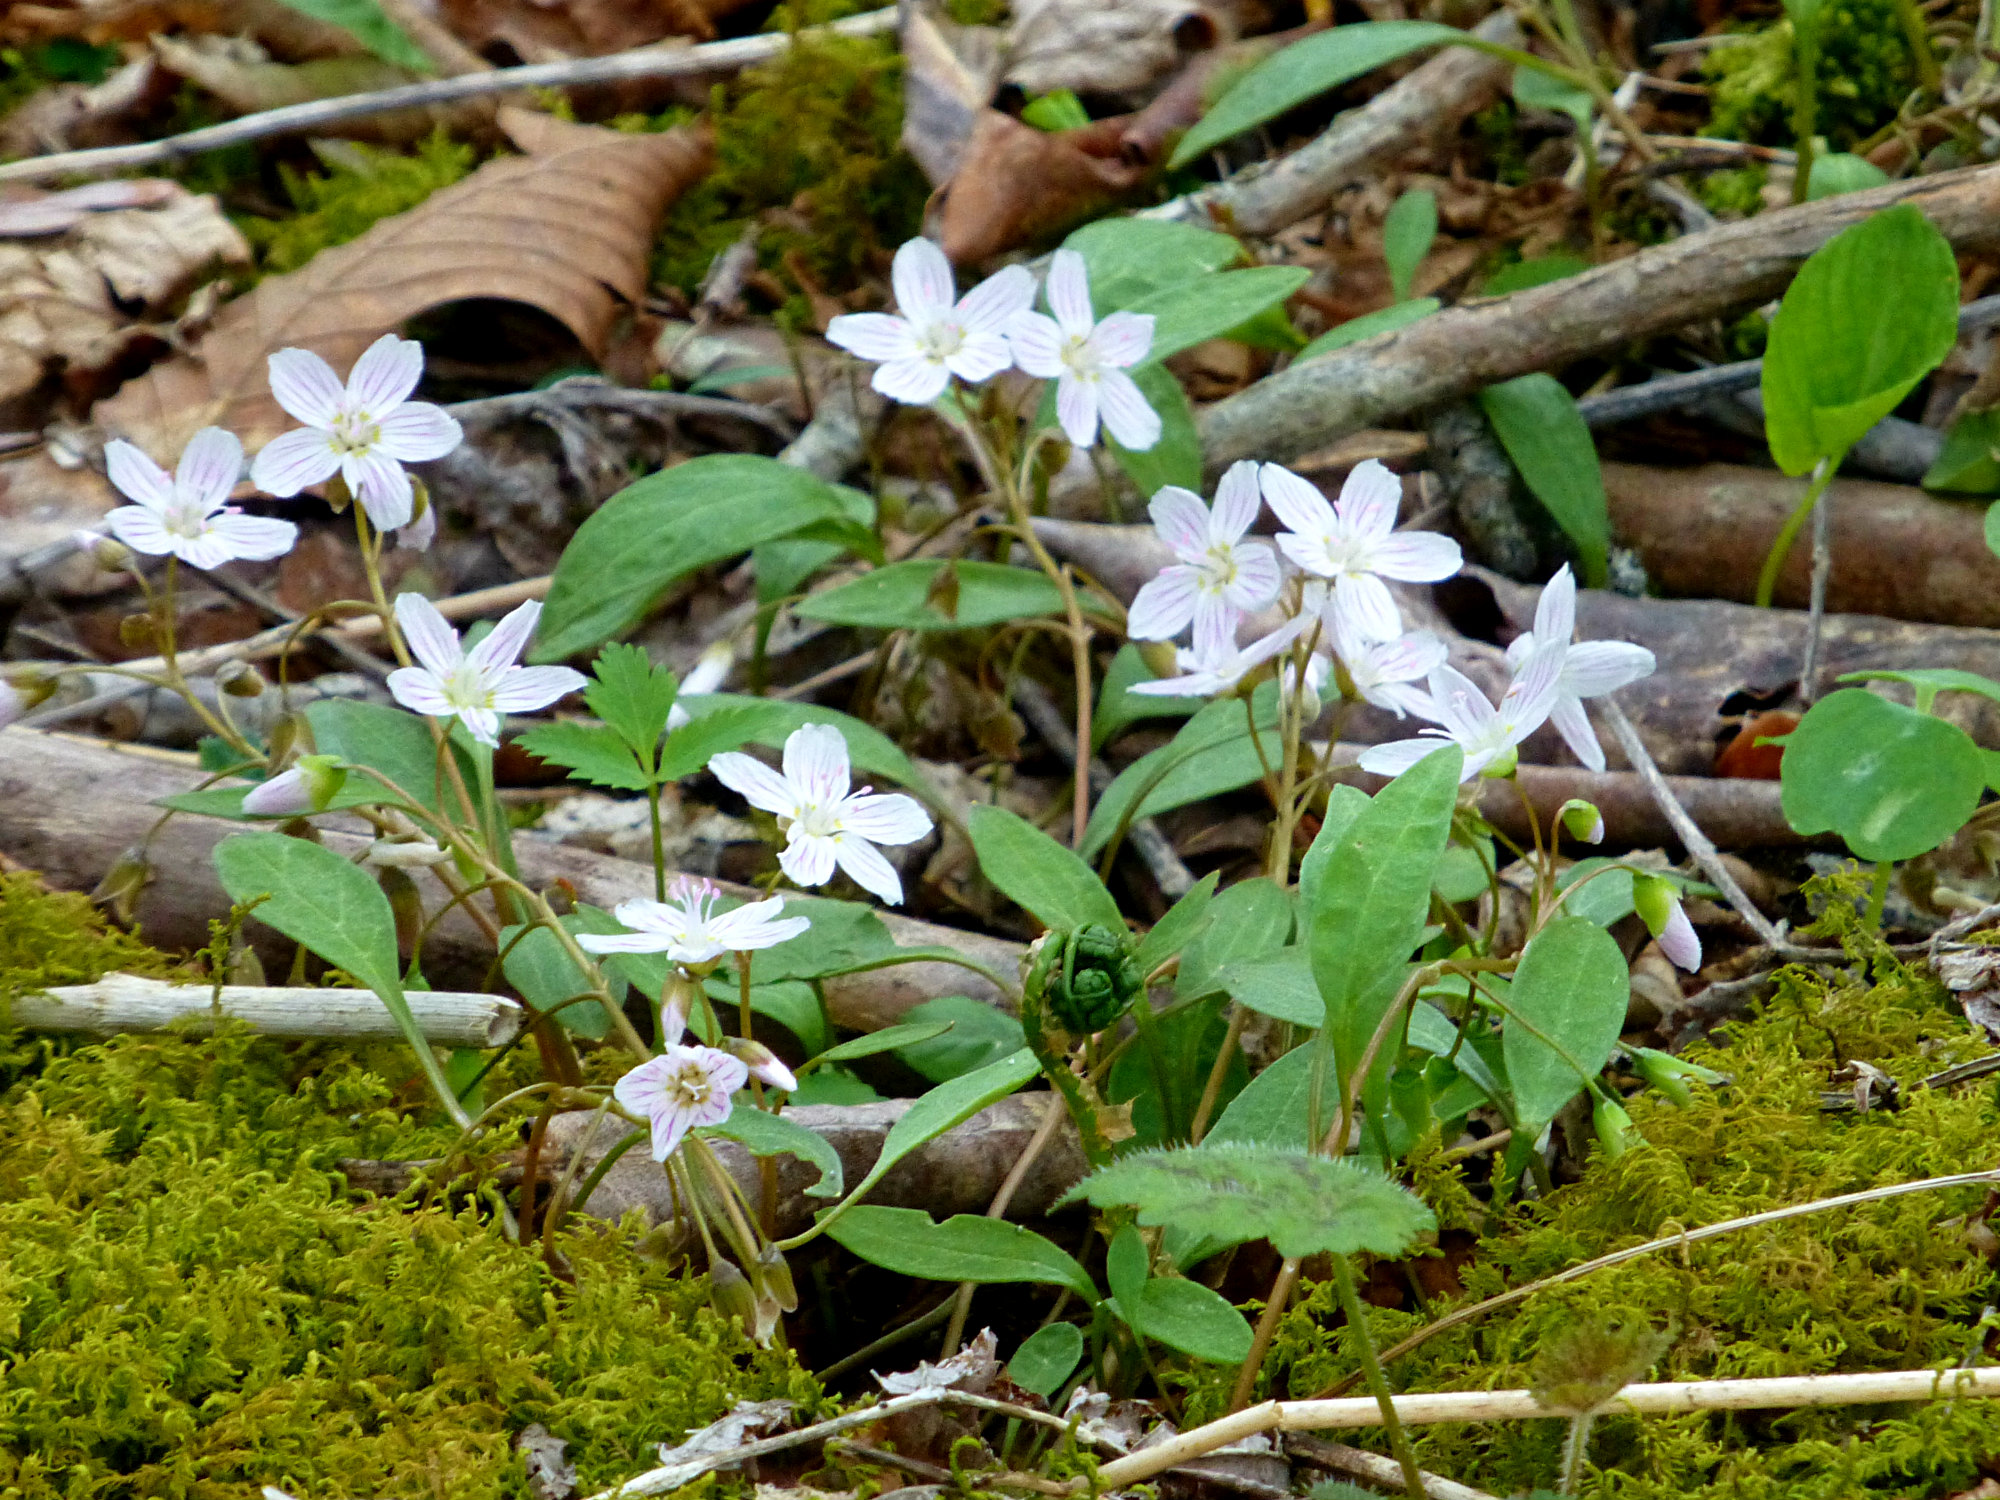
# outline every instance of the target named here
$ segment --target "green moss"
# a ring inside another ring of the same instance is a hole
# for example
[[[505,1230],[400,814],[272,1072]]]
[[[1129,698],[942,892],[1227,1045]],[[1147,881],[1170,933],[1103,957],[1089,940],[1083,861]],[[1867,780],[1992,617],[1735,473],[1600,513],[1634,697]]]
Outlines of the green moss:
[[[830,38],[796,44],[781,57],[714,89],[710,113],[716,137],[716,169],[675,204],[657,242],[655,280],[692,291],[718,253],[738,238],[752,218],[767,215],[760,241],[760,261],[790,283],[792,258],[822,287],[837,291],[851,284],[883,251],[916,233],[928,189],[920,173],[898,144],[902,121],[901,60],[890,39]]]
[[[632,1256],[621,1235],[590,1230],[558,1237],[564,1277],[513,1245],[479,1204],[416,1208],[354,1199],[338,1169],[339,1159],[435,1156],[454,1139],[448,1124],[399,1106],[391,1081],[411,1071],[397,1049],[290,1044],[233,1033],[219,1037],[129,1036],[89,1045],[42,1041],[0,1110],[0,1493],[17,1500],[110,1496],[251,1500],[267,1482],[304,1497],[526,1496],[512,1437],[534,1421],[568,1441],[586,1493],[650,1466],[654,1445],[712,1419],[739,1398],[817,1395],[786,1353],[755,1351],[710,1312],[703,1284]],[[0,978],[146,966],[121,938],[80,922],[73,905],[12,879],[0,891]],[[71,950],[60,961],[38,950],[26,933],[56,934]]]
[[[477,163],[473,147],[455,142],[439,130],[410,153],[343,143],[341,157],[325,174],[301,173],[287,166],[280,169],[285,190],[298,213],[279,220],[245,217],[238,222],[259,253],[260,269],[271,274],[298,269],[322,249],[354,240],[380,220],[412,209],[436,191],[466,177]]]
[[[1926,1074],[1989,1049],[1928,978],[1877,955],[1861,968],[1874,982],[1788,971],[1762,1012],[1690,1054],[1733,1080],[1682,1109],[1648,1093],[1628,1105],[1649,1143],[1614,1162],[1595,1156],[1582,1183],[1485,1221],[1472,1199],[1430,1180],[1453,1170],[1430,1163],[1427,1192],[1445,1225],[1486,1230],[1464,1278],[1468,1302],[1619,1248],[1693,1225],[1988,1163],[2000,1124],[2000,1093],[1989,1081],[1944,1092],[1915,1086]],[[1566,1330],[1596,1322],[1673,1331],[1652,1378],[1745,1377],[1930,1367],[1983,1357],[1982,1309],[2000,1294],[1992,1266],[1965,1238],[1965,1215],[1981,1208],[1980,1192],[1914,1195],[1725,1236],[1679,1254],[1656,1254],[1544,1293],[1433,1340],[1391,1368],[1398,1387],[1417,1391],[1527,1386],[1536,1359]],[[1967,1401],[1950,1404],[1599,1420],[1591,1446],[1596,1466],[1580,1493],[1645,1500],[1702,1495],[1760,1500],[1824,1500],[1857,1495],[1940,1496],[1976,1483],[1981,1463],[2000,1456],[2000,1403]],[[1554,1420],[1425,1428],[1416,1442],[1424,1466],[1500,1493],[1551,1482],[1565,1424]],[[1292,1391],[1303,1395],[1356,1368],[1329,1289],[1321,1286],[1285,1319],[1277,1349]],[[1900,1110],[1829,1115],[1820,1106],[1834,1068],[1855,1057],[1886,1070],[1903,1088]],[[1383,1346],[1430,1320],[1415,1312],[1382,1310],[1370,1321]],[[1852,924],[1852,907],[1834,905],[1829,916]]]
[[[1816,74],[1818,82],[1817,129],[1838,150],[1846,150],[1890,121],[1915,83],[1914,63],[1893,0],[1831,0],[1822,22],[1821,51]],[[1791,119],[1798,79],[1791,22],[1782,19],[1745,40],[1709,49],[1703,67],[1711,89],[1711,121],[1702,133],[1722,138],[1778,146],[1793,145]]]

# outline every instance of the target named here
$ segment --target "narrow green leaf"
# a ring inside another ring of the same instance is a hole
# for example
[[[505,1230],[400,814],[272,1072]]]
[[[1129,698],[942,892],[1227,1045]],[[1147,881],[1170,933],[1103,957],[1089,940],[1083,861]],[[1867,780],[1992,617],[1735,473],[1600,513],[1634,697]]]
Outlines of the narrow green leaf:
[[[435,66],[427,54],[393,21],[385,14],[375,0],[280,0],[290,9],[338,27],[353,36],[370,52],[390,64],[424,74],[436,73]]]
[[[1515,69],[1512,79],[1512,90],[1515,101],[1524,108],[1547,110],[1567,115],[1574,122],[1580,139],[1591,129],[1594,101],[1589,91],[1540,69],[1523,65]]]
[[[1211,872],[1186,893],[1143,937],[1135,954],[1135,961],[1142,972],[1149,974],[1168,958],[1181,951],[1201,932],[1208,922],[1212,900],[1220,879],[1220,872]]]
[[[1117,776],[1096,802],[1080,853],[1088,859],[1102,849],[1121,823],[1167,811],[1200,799],[1236,789],[1260,779],[1266,759],[1275,767],[1283,751],[1276,733],[1277,699],[1267,683],[1253,698],[1265,760],[1261,760],[1249,734],[1247,717],[1241,701],[1231,696],[1202,706],[1169,744],[1140,758]]]
[[[1135,1227],[1128,1224],[1117,1230],[1107,1248],[1105,1276],[1112,1295],[1128,1308],[1135,1305],[1150,1274],[1150,1257],[1143,1238]]]
[[[902,1023],[857,1037],[816,1054],[815,1062],[844,1061],[918,1045],[936,1039],[952,1029],[951,1021],[936,1021],[928,1023]]]
[[[1126,929],[1116,902],[1089,866],[1077,855],[1017,815],[996,805],[974,805],[967,825],[983,873],[1002,892],[1051,930],[1098,924],[1116,933]]]
[[[1126,727],[1145,719],[1160,717],[1188,717],[1202,706],[1201,700],[1130,692],[1132,685],[1155,679],[1136,647],[1129,643],[1121,646],[1104,675],[1092,718],[1093,750],[1099,750]]]
[[[838,1152],[824,1137],[787,1117],[739,1102],[724,1122],[699,1129],[694,1133],[706,1137],[719,1137],[735,1141],[756,1156],[767,1157],[788,1154],[818,1170],[818,1180],[804,1191],[806,1197],[837,1199],[844,1190],[844,1171]]]
[[[1268,955],[1283,949],[1292,935],[1294,919],[1292,897],[1267,878],[1255,877],[1237,882],[1214,897],[1205,929],[1184,949],[1176,981],[1176,999],[1186,1001],[1223,989],[1222,975],[1232,964]]]
[[[842,519],[849,509],[839,490],[803,470],[756,455],[721,454],[699,457],[642,479],[612,497],[582,524],[559,560],[541,621],[534,660],[551,662],[587,649],[635,625],[673,582],[691,572],[821,521]]]
[[[1531,1140],[1602,1068],[1617,1044],[1629,1003],[1629,973],[1621,949],[1603,928],[1582,917],[1566,916],[1555,919],[1529,941],[1511,982],[1510,1013],[1503,1030],[1503,1050],[1518,1119]]]
[[[1578,549],[1585,585],[1602,588],[1606,577],[1610,536],[1607,501],[1598,454],[1589,430],[1570,393],[1551,376],[1537,372],[1482,390],[1480,404],[1525,482]]]
[[[1366,339],[1404,327],[1438,311],[1442,304],[1436,298],[1426,297],[1401,302],[1349,320],[1316,337],[1299,352],[1294,363],[1304,363]]]
[[[1156,291],[1133,304],[1130,311],[1155,317],[1154,336],[1146,360],[1154,365],[1190,347],[1225,335],[1267,309],[1282,304],[1311,278],[1308,268],[1293,266],[1264,266],[1218,272]]]
[[[947,1023],[950,1029],[932,1040],[906,1045],[899,1052],[900,1059],[930,1081],[940,1083],[966,1074],[1016,1053],[1026,1044],[1020,1021],[993,1006],[960,994],[933,998],[905,1012],[905,1023]]]
[[[1290,947],[1268,956],[1238,961],[1223,968],[1219,979],[1231,997],[1249,1008],[1300,1027],[1316,1029],[1325,1023],[1325,1006],[1314,977],[1309,954],[1303,947]]]
[[[929,1280],[971,1282],[982,1284],[1043,1283],[1068,1287],[1092,1305],[1097,1301],[1097,1288],[1074,1258],[1038,1233],[1001,1219],[963,1213],[937,1223],[921,1210],[865,1205],[851,1209],[827,1230],[832,1238],[862,1259],[896,1272]]]
[[[1313,1053],[1312,1045],[1304,1045],[1291,1049],[1250,1081],[1222,1112],[1203,1140],[1205,1145],[1232,1143],[1265,1144],[1304,1151],[1313,1148],[1308,1132]]]
[[[1524,259],[1502,267],[1487,279],[1480,288],[1481,296],[1501,296],[1554,282],[1590,269],[1590,262],[1579,256],[1566,252],[1556,252],[1548,255]]]
[[[808,596],[794,607],[797,614],[829,623],[883,629],[950,630],[986,627],[1017,619],[1060,614],[1064,607],[1059,589],[1040,572],[991,562],[911,559],[874,570],[838,587]]]
[[[1390,208],[1383,225],[1383,252],[1389,269],[1392,291],[1397,303],[1405,303],[1410,298],[1414,277],[1436,238],[1438,223],[1437,197],[1430,189],[1406,190]]]

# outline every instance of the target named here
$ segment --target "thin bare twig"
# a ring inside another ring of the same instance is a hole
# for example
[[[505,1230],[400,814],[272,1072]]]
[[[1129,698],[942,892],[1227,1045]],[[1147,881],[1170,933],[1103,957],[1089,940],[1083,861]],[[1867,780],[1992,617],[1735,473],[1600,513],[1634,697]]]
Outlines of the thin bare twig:
[[[1818,675],[1827,589],[1832,566],[1831,515],[1834,499],[1833,490],[1830,484],[1813,509],[1812,561],[1806,641],[1803,656],[1798,694],[1802,703],[1809,705],[1816,700]]]

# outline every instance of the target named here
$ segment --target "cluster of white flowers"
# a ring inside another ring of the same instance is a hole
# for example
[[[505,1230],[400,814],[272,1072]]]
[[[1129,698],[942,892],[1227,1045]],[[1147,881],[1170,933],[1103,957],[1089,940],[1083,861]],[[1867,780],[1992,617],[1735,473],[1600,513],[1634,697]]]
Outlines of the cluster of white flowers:
[[[398,532],[401,545],[426,547],[436,527],[431,510],[413,519],[415,486],[403,465],[442,457],[456,448],[463,437],[458,423],[440,407],[408,399],[422,377],[422,345],[389,334],[362,353],[344,386],[324,359],[304,349],[282,349],[268,358],[272,392],[283,409],[307,426],[277,437],[260,451],[250,469],[251,484],[279,499],[340,474],[376,528]],[[192,436],[171,476],[134,444],[116,439],[105,445],[107,472],[114,487],[132,503],[113,510],[106,520],[109,533],[136,553],[176,557],[196,568],[213,569],[231,561],[264,561],[288,553],[298,534],[292,522],[244,515],[226,502],[243,475],[243,449],[235,434],[211,425]]]
[[[943,395],[953,377],[975,386],[1015,367],[1039,379],[1055,379],[1057,419],[1071,442],[1082,449],[1095,444],[1100,425],[1125,449],[1144,451],[1158,443],[1162,423],[1127,371],[1143,362],[1152,348],[1153,316],[1116,310],[1100,320],[1094,315],[1084,258],[1073,250],[1058,250],[1052,258],[1045,289],[1050,316],[1031,310],[1037,288],[1032,274],[1020,266],[1006,267],[958,299],[951,266],[937,245],[921,237],[902,244],[894,258],[891,276],[898,314],[847,314],[831,320],[826,335],[832,343],[878,365],[870,382],[881,394],[904,404],[927,405]]]
[[[1427,631],[1406,631],[1388,582],[1436,582],[1457,573],[1462,561],[1457,543],[1437,533],[1395,530],[1401,483],[1385,466],[1371,459],[1356,466],[1331,504],[1310,482],[1274,463],[1237,462],[1221,477],[1212,509],[1187,490],[1164,487],[1149,504],[1156,531],[1176,558],[1138,592],[1129,613],[1128,632],[1135,640],[1172,640],[1191,628],[1192,645],[1177,648],[1179,675],[1136,685],[1136,693],[1203,697],[1228,692],[1319,625],[1316,647],[1299,679],[1286,668],[1287,690],[1305,692],[1309,708],[1340,666],[1346,689],[1372,705],[1441,726],[1362,753],[1362,767],[1384,775],[1400,774],[1447,740],[1464,750],[1464,777],[1511,770],[1518,745],[1545,722],[1552,722],[1584,765],[1602,770],[1606,759],[1580,699],[1602,695],[1652,672],[1654,657],[1642,647],[1616,642],[1573,643],[1576,583],[1566,565],[1543,591],[1533,629],[1514,640],[1507,654],[1513,677],[1496,707],[1473,682],[1447,663],[1445,645]],[[1263,502],[1284,525],[1275,546],[1292,567],[1290,578],[1269,544],[1249,537]],[[1248,645],[1238,645],[1239,629],[1249,615],[1282,602],[1281,622]]]

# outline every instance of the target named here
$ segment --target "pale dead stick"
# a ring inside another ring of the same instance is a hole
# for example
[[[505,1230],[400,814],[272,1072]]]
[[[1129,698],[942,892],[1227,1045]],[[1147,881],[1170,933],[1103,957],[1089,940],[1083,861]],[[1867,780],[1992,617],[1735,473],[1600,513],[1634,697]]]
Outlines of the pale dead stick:
[[[255,140],[322,129],[330,125],[387,113],[536,88],[562,88],[629,80],[658,79],[736,70],[778,57],[793,43],[792,34],[771,34],[682,47],[650,46],[607,56],[474,72],[387,89],[280,107],[156,141],[56,153],[0,165],[0,180],[31,180],[150,167]],[[898,11],[892,6],[797,32],[798,37],[874,35],[894,30]]]

